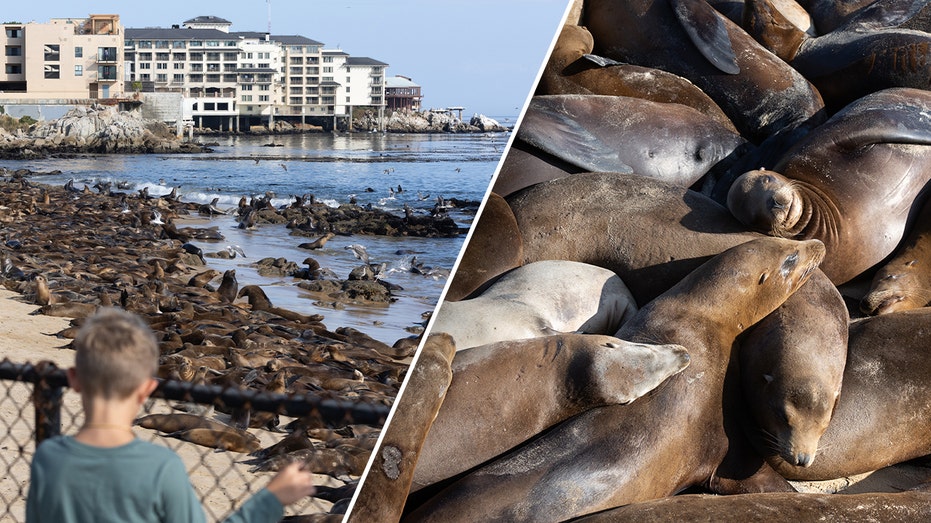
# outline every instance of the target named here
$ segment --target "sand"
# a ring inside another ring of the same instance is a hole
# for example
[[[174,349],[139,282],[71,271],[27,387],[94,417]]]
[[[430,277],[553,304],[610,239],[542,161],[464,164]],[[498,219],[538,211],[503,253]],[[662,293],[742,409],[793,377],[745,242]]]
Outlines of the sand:
[[[220,520],[231,511],[231,501],[238,507],[249,495],[264,486],[273,473],[250,473],[251,466],[239,463],[248,457],[243,454],[216,451],[174,439],[157,436],[153,431],[136,428],[136,436],[171,447],[180,455],[187,466],[195,488],[202,497],[206,497],[204,506],[208,521]],[[34,417],[30,401],[31,385],[0,380],[0,470],[0,522],[20,522],[25,520],[25,495],[28,490],[29,464],[35,448],[32,439]],[[69,319],[32,314],[39,306],[26,303],[18,293],[0,288],[0,359],[7,358],[18,364],[50,360],[63,369],[73,365],[73,351],[61,348],[70,340],[56,338],[54,334],[69,326]],[[65,391],[62,418],[62,433],[74,433],[80,424],[80,403],[77,393]],[[328,512],[331,503],[309,498],[307,501],[290,508],[285,514]],[[318,485],[339,486],[344,483],[325,475],[316,475]],[[268,431],[253,431],[265,446],[274,443],[273,436]],[[150,407],[154,413],[169,410],[167,402],[157,399]]]

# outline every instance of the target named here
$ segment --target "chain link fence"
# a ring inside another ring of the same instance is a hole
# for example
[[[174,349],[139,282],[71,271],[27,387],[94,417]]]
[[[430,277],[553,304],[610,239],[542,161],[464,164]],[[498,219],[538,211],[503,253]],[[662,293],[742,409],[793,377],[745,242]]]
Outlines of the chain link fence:
[[[284,394],[163,379],[137,420],[135,436],[169,448],[181,456],[209,521],[221,521],[267,483],[284,461],[299,460],[316,475],[317,495],[285,508],[286,521],[340,521],[390,409],[386,405],[319,394]],[[17,364],[5,359],[0,365],[0,522],[24,522],[31,460],[38,442],[59,434],[76,434],[83,421],[79,395],[68,387],[65,372],[50,362]]]

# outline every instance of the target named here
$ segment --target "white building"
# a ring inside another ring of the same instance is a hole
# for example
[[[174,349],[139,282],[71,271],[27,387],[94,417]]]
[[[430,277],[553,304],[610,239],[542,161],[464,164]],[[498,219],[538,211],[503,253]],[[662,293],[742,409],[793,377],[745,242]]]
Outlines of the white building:
[[[303,124],[307,118],[349,116],[352,107],[371,106],[383,111],[385,63],[368,58],[354,58],[341,51],[322,51],[323,44],[302,36],[230,31],[231,23],[219,17],[201,16],[184,22],[183,27],[126,29],[125,54],[127,84],[135,90],[182,93],[185,110],[197,124],[237,130],[260,122],[273,127],[276,117]]]

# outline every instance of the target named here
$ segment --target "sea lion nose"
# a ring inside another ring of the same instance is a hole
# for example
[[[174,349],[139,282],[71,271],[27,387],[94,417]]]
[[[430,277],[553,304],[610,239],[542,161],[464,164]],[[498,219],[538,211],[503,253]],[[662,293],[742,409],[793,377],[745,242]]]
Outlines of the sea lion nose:
[[[805,453],[799,453],[796,457],[796,465],[804,467],[807,467],[811,465],[813,461],[813,456],[809,454]]]

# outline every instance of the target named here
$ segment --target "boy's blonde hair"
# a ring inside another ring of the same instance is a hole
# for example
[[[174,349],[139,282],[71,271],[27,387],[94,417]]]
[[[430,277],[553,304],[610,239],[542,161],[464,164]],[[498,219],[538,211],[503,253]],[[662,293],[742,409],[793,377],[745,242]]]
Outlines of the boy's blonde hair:
[[[75,372],[84,392],[93,396],[122,399],[130,396],[135,389],[147,379],[157,375],[159,351],[157,342],[149,326],[138,316],[118,308],[110,307],[101,309],[92,316],[87,318],[74,339],[75,354]]]

